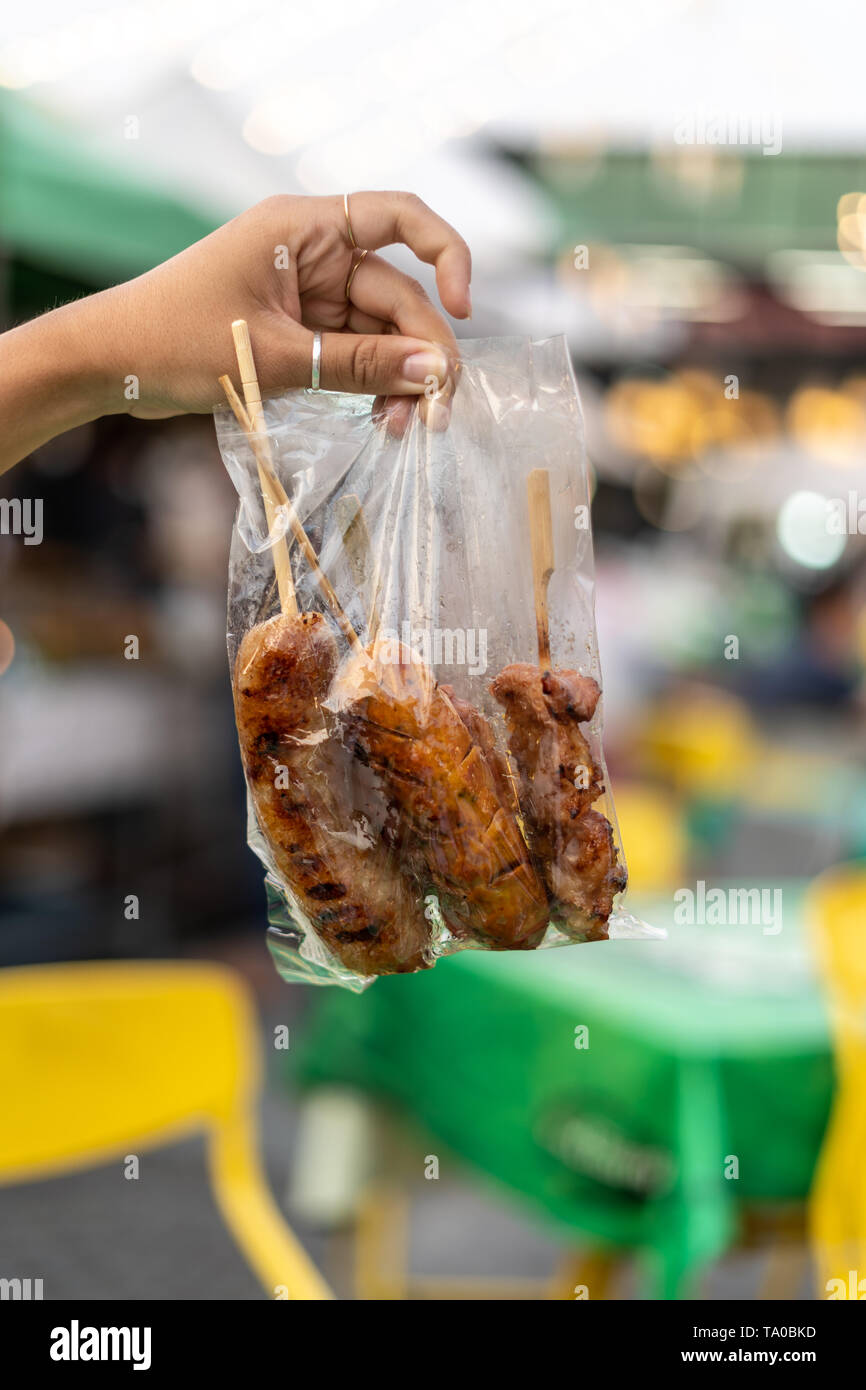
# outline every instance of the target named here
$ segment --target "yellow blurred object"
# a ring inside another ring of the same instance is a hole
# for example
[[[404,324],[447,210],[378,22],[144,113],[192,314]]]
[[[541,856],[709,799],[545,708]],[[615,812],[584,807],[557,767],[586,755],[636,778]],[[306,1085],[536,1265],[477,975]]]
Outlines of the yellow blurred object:
[[[651,893],[664,890],[683,881],[686,839],[681,810],[675,798],[665,791],[647,784],[617,783],[614,790],[616,810],[632,891]]]
[[[860,373],[851,373],[841,383],[842,392],[860,402],[861,406],[866,406],[866,374]]]
[[[855,393],[813,385],[800,387],[790,399],[787,410],[787,422],[790,433],[802,446],[820,457],[839,464],[860,464],[863,442],[866,432],[866,411]]]
[[[866,668],[866,604],[863,604],[860,608],[856,615],[855,624],[855,651],[862,666]]]
[[[696,419],[691,442],[694,455],[699,458],[708,450],[737,450],[760,459],[780,432],[780,418],[778,410],[772,399],[759,392],[744,390],[730,400],[717,390],[715,398]]]
[[[607,427],[612,438],[623,447],[643,455],[665,470],[674,472],[692,456],[691,439],[698,411],[696,396],[673,376],[660,381],[630,378],[621,380],[610,388],[605,399],[605,412]]]
[[[233,972],[212,964],[144,962],[24,967],[0,971],[0,1093],[4,1098],[0,1136],[0,1184],[23,1182],[108,1162],[202,1131],[206,1134],[209,1176],[216,1202],[229,1230],[271,1298],[330,1299],[330,1291],[284,1221],[268,1189],[259,1157],[255,1107],[260,1081],[254,1011],[245,986]]]
[[[866,1173],[862,1162],[866,1144],[866,863],[837,866],[819,876],[811,886],[807,904],[808,918],[816,935],[817,950],[829,996],[836,1071],[836,1087],[833,1108],[817,1168],[810,1199],[809,1228],[816,1262],[819,1296],[845,1299],[866,1297]]]
[[[717,801],[738,795],[745,782],[755,754],[755,734],[751,718],[744,702],[729,693],[707,687],[700,687],[677,692],[654,707],[644,721],[638,735],[640,750],[649,769],[667,777],[678,792]]]
[[[743,390],[734,397],[727,396],[728,377],[714,377],[701,369],[683,369],[661,380],[627,377],[610,386],[604,404],[607,429],[616,443],[651,460],[662,471],[679,475],[690,462],[712,449],[737,449],[759,457],[780,431],[780,415],[773,400],[759,392]]]

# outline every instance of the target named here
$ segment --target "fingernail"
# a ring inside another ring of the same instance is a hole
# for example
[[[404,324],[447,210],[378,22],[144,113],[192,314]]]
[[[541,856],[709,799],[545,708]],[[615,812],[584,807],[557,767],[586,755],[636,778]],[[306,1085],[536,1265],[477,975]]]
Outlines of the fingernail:
[[[471,320],[472,314],[472,308],[471,289],[468,288],[466,295],[466,318]]]
[[[404,360],[402,372],[403,379],[406,383],[429,385],[438,389],[447,377],[448,367],[444,354],[433,349],[414,353]]]

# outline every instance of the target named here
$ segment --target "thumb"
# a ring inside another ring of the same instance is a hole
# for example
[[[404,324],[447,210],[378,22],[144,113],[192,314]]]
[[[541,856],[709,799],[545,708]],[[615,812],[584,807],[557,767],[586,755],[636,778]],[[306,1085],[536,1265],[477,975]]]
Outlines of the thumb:
[[[444,388],[448,395],[452,390],[454,369],[444,346],[424,340],[387,334],[323,333],[322,344],[320,386],[325,389],[381,396],[427,394],[428,398]]]

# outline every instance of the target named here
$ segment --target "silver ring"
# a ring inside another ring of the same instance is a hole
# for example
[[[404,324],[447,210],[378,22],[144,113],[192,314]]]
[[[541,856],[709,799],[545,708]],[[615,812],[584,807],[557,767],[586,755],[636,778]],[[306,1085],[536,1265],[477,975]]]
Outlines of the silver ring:
[[[322,342],[322,332],[316,331],[313,336],[311,389],[315,391],[320,390],[320,377]]]

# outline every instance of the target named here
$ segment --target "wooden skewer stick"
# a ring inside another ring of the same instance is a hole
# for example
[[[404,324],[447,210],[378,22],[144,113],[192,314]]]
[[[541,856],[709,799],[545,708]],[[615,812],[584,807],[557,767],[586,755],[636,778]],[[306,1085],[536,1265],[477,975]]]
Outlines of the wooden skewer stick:
[[[281,483],[272,470],[270,460],[263,452],[263,437],[253,430],[251,420],[228,376],[222,376],[219,381],[236,418],[246,434],[260,470],[260,479],[263,469],[277,506],[286,507],[290,527],[315,577],[333,615],[344,634],[353,646],[363,650],[362,645],[332,586],[319,565],[315,551]],[[294,608],[289,610],[283,605],[283,612],[298,613],[293,583],[291,591]]]
[[[269,532],[273,531],[278,519],[282,488],[274,472],[270,443],[266,434],[260,393],[256,375],[247,323],[243,319],[232,323],[232,329],[241,381],[246,403],[247,433],[261,436],[255,454]],[[297,615],[298,607],[292,575],[288,545],[284,537],[272,549],[281,609],[284,614]],[[229,397],[234,411],[234,404]]]
[[[335,510],[337,520],[356,586],[362,594],[370,582],[373,569],[371,540],[360,499],[354,494],[346,494],[338,499]],[[376,584],[370,602],[367,627],[371,647],[375,642],[380,625],[380,617],[378,609],[378,584]]]
[[[554,557],[549,472],[545,469],[535,469],[530,472],[527,482],[535,609],[539,664],[542,670],[549,668],[551,662],[548,608],[548,586],[554,567]]]
[[[247,411],[253,430],[259,433],[265,434],[264,415],[259,385],[253,356],[250,336],[247,322],[243,319],[232,322],[232,331],[242,388]]]

